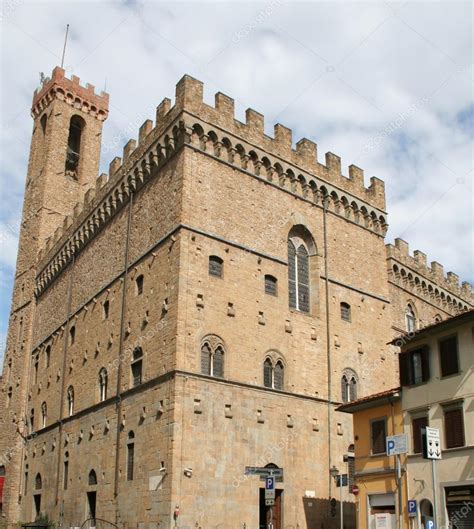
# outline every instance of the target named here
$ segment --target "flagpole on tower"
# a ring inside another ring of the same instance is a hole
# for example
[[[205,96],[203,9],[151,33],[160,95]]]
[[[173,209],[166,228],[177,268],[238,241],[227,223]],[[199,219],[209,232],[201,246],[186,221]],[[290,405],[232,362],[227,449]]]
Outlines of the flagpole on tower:
[[[67,24],[66,29],[65,39],[64,44],[62,56],[61,63],[61,68],[63,68],[67,41],[68,36],[69,24]]]

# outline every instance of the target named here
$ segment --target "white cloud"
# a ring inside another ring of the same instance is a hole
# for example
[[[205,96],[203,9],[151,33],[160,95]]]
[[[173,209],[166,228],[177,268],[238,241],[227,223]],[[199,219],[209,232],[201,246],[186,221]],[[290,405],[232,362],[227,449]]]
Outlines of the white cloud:
[[[104,130],[104,143],[110,144],[123,131],[145,117],[153,118],[151,106],[174,94],[174,85],[185,72],[205,81],[205,99],[212,102],[215,91],[222,91],[235,98],[238,118],[243,119],[245,108],[251,107],[266,115],[266,130],[271,133],[274,119],[294,129],[294,141],[305,135],[317,142],[320,160],[328,150],[342,156],[343,168],[354,162],[366,170],[366,179],[375,174],[386,182],[390,230],[387,241],[401,233],[412,244],[468,280],[474,280],[471,249],[473,200],[471,140],[472,134],[457,117],[473,103],[470,81],[472,57],[472,4],[459,2],[332,2],[293,3],[275,0],[264,3],[224,2],[58,2],[10,2],[9,12],[3,11],[1,106],[1,198],[0,231],[19,220],[32,123],[29,113],[33,88],[39,83],[38,71],[48,74],[60,60],[66,23],[70,23],[70,36],[65,63],[68,70],[102,89],[106,81],[111,97],[111,113]],[[15,260],[15,236],[10,231],[1,246],[0,265],[11,271]],[[370,150],[366,146],[402,116],[401,124]],[[103,170],[126,142],[126,137],[115,150],[102,157]],[[416,111],[410,111],[411,105],[419,105]],[[4,329],[7,315],[3,310]]]

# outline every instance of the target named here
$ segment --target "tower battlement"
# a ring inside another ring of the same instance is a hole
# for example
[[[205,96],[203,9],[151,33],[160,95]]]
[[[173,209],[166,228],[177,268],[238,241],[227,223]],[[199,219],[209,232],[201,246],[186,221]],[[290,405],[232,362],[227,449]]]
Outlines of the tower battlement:
[[[396,238],[393,244],[386,245],[389,274],[397,284],[402,284],[410,289],[414,289],[421,294],[436,301],[452,306],[458,310],[464,310],[474,306],[474,298],[471,285],[467,282],[459,283],[459,276],[450,271],[444,276],[444,267],[436,261],[431,262],[431,266],[428,266],[426,254],[418,250],[413,251],[413,257],[409,252],[409,244],[401,238]]]
[[[74,75],[69,80],[65,75],[65,70],[59,67],[55,67],[50,78],[45,78],[41,87],[35,90],[33,97],[31,113],[33,117],[37,117],[49,104],[53,99],[57,98],[84,112],[92,115],[103,122],[108,116],[109,100],[109,94],[102,91],[99,95],[95,91],[95,87],[87,82],[85,87],[80,84],[80,78]]]

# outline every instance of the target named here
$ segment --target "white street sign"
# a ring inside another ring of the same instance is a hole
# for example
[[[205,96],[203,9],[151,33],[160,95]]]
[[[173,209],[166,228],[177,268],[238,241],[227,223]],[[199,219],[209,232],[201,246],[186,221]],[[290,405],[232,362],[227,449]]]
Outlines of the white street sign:
[[[408,441],[407,434],[398,434],[400,435],[387,436],[386,441],[386,450],[387,456],[397,455],[400,454],[404,454],[408,452]]]
[[[424,438],[426,444],[425,447],[425,457],[428,459],[441,459],[441,453],[440,436],[439,429],[431,428],[426,426],[426,434]]]

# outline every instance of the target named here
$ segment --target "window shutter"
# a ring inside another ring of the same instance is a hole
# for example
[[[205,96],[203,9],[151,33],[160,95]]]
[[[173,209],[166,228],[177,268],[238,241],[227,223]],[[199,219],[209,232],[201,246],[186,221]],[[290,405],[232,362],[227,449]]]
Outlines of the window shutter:
[[[296,269],[295,264],[296,258],[296,254],[295,247],[290,239],[288,242],[288,270],[289,292],[289,308],[296,308]]]
[[[409,353],[399,353],[399,362],[400,384],[403,386],[407,386],[411,384],[410,369],[409,357]]]
[[[445,424],[446,448],[452,448],[464,446],[464,437],[463,416],[463,412],[461,408],[454,409],[445,411]]]
[[[447,376],[455,374],[459,372],[458,360],[457,341],[457,336],[453,336],[442,340],[439,343],[440,360],[441,376]]]
[[[278,389],[282,390],[284,385],[284,368],[282,363],[278,361],[274,369],[274,389]]]
[[[201,352],[201,373],[206,375],[210,375],[211,373],[210,369],[211,365],[211,350],[208,344],[206,343],[202,345]]]
[[[221,347],[219,346],[218,346],[215,351],[213,357],[213,376],[222,378],[224,375],[224,353]]]
[[[386,449],[385,444],[386,437],[385,428],[385,420],[379,420],[371,422],[372,434],[372,454],[378,454],[385,453]]]
[[[209,259],[209,274],[216,277],[222,277],[223,273],[223,260],[217,256],[210,256]]]
[[[423,382],[425,382],[429,380],[430,376],[429,353],[429,347],[426,346],[421,349],[422,369],[422,378]]]
[[[305,247],[302,244],[298,249],[297,255],[298,255],[297,263],[298,273],[298,283],[297,287],[298,295],[298,309],[303,312],[309,312],[309,260],[308,253]]]
[[[277,295],[277,279],[274,277],[270,275],[265,275],[265,293],[268,294],[275,296]]]
[[[422,452],[422,430],[428,426],[428,418],[426,416],[413,419],[412,423],[413,443],[413,453],[417,454]]]
[[[272,388],[272,370],[273,370],[271,361],[267,358],[264,363],[264,386],[268,388]]]

